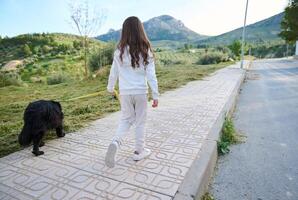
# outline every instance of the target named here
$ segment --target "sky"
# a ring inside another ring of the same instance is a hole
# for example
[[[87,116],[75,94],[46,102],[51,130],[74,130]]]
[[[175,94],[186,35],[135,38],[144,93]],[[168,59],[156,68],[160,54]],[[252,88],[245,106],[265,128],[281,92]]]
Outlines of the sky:
[[[174,17],[180,20],[189,28],[200,34],[209,35],[218,35],[237,28],[243,25],[244,15],[246,0],[89,0],[90,11],[103,12],[106,17],[102,25],[93,35],[105,34],[110,28],[117,29],[121,28],[123,21],[128,17],[133,15],[139,17],[143,22],[153,17],[166,14]],[[0,0],[0,34],[2,37],[6,36],[10,37],[25,33],[44,32],[58,32],[78,34],[71,24],[69,7],[70,0]],[[288,0],[249,0],[247,20],[247,25],[256,22],[282,12],[287,4]]]

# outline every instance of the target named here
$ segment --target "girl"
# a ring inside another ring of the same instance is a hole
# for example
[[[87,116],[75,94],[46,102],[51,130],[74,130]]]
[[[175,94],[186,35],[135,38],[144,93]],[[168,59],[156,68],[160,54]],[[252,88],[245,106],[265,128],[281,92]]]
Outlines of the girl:
[[[108,167],[115,167],[115,158],[117,150],[122,143],[123,138],[126,134],[133,123],[135,124],[135,151],[133,156],[133,160],[138,161],[143,159],[150,155],[151,151],[143,146],[145,138],[144,131],[147,112],[147,92],[148,94],[147,80],[152,91],[153,102],[152,105],[154,108],[158,106],[158,85],[155,72],[155,68],[153,55],[151,47],[141,22],[137,17],[130,17],[125,20],[123,24],[121,38],[114,55],[113,63],[110,72],[107,90],[114,95],[114,89],[117,79],[119,79],[120,100],[121,108],[121,118],[115,135],[107,151],[105,161]]]

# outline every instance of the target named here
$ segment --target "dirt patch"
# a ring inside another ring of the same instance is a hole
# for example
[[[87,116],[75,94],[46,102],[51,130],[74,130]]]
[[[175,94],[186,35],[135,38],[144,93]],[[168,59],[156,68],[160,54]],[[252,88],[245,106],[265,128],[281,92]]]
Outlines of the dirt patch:
[[[11,61],[10,61],[1,68],[1,71],[14,71],[18,69],[18,67],[23,65],[23,60],[13,60]]]

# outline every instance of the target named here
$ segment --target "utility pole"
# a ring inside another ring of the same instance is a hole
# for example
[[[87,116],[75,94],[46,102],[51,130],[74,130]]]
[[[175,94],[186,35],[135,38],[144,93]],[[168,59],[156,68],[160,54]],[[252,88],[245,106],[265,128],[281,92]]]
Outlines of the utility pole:
[[[248,0],[246,2],[246,4],[245,15],[243,28],[242,35],[242,41],[241,56],[241,69],[243,68],[244,56],[244,50],[245,36],[246,20],[247,16],[248,2]]]
[[[295,57],[297,57],[298,59],[298,39],[296,42],[296,46]]]

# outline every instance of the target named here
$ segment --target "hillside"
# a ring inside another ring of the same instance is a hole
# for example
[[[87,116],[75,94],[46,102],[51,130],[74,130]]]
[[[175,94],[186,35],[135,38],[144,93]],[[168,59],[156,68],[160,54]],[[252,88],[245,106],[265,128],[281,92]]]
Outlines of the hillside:
[[[0,40],[0,88],[11,85],[15,85],[19,86],[28,83],[58,84],[65,81],[74,79],[79,80],[84,78],[85,71],[84,64],[84,51],[82,39],[80,36],[68,34],[56,33],[36,33],[32,34],[25,34],[10,38],[6,37]],[[104,49],[107,54],[113,45],[93,39],[90,39],[89,45],[90,57],[89,62],[95,52]],[[106,64],[108,60],[101,56],[102,59],[97,59],[96,62],[97,66]]]
[[[280,31],[280,23],[283,17],[283,13],[279,13],[279,14],[273,16],[255,23],[247,26],[246,29],[246,41],[251,42],[259,42],[277,40],[279,39],[278,34]],[[235,40],[237,40],[241,39],[242,35],[242,27],[237,29],[236,29],[229,32],[202,40],[198,40],[197,43],[201,45],[216,45],[229,44]]]
[[[37,60],[42,59],[46,57],[52,57],[64,55],[74,55],[79,52],[83,45],[81,41],[80,36],[70,34],[58,33],[50,33],[52,34],[44,33],[35,33],[33,34],[27,34],[19,35],[15,37],[8,38],[4,38],[0,40],[0,67],[12,60],[17,60],[25,58],[29,58]],[[104,43],[92,38],[90,47],[99,46]]]
[[[181,42],[187,42],[199,40],[206,38],[208,36],[202,35],[201,35],[193,31],[188,28],[179,20],[178,20],[171,16],[167,15],[163,15],[161,16],[155,17],[144,22],[143,24],[145,29],[148,36],[151,41],[158,41],[163,40]],[[120,37],[121,30],[115,30],[111,29],[108,33],[98,36],[96,38],[103,41],[118,41]]]

